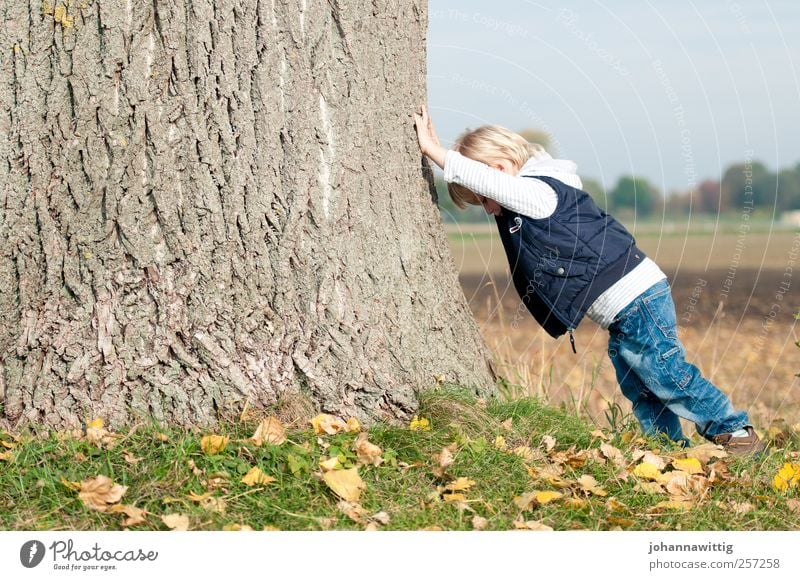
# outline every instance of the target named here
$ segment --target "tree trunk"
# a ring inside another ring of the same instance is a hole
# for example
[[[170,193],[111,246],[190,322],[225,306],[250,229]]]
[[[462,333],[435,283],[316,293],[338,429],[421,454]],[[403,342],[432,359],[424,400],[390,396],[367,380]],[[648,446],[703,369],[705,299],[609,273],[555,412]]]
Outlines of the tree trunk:
[[[459,286],[436,206],[431,170],[417,149],[412,113],[425,99],[427,4],[422,0],[33,0],[3,2],[0,44],[0,413],[6,427],[39,422],[57,428],[78,425],[89,416],[102,416],[114,427],[146,418],[186,426],[208,426],[243,409],[269,407],[286,395],[306,394],[317,410],[373,421],[407,420],[417,407],[417,392],[444,378],[490,395],[494,376],[489,356]]]

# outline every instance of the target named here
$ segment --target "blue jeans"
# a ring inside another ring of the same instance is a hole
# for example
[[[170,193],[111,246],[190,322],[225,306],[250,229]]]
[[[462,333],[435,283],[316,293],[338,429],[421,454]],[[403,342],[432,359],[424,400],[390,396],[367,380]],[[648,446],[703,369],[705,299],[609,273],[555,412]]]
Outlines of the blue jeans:
[[[746,413],[735,410],[729,398],[703,376],[698,368],[685,360],[685,350],[678,338],[676,314],[668,280],[662,279],[637,297],[620,312],[609,327],[608,353],[614,367],[622,392],[633,404],[633,412],[645,433],[649,435],[665,434],[674,441],[687,445],[689,441],[682,433],[679,416],[696,423],[697,432],[708,440],[719,434],[732,432],[750,424]]]

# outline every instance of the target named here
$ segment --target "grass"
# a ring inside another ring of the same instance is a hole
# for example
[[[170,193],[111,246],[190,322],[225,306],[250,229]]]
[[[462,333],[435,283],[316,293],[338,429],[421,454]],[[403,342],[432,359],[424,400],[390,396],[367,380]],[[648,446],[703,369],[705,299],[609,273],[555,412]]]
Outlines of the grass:
[[[120,502],[147,510],[146,520],[131,529],[167,529],[160,516],[175,513],[188,515],[191,529],[216,530],[233,525],[285,530],[364,529],[370,515],[383,511],[389,515],[389,521],[378,525],[379,529],[412,530],[431,528],[449,530],[473,530],[473,515],[486,519],[485,530],[509,530],[519,521],[536,521],[558,530],[582,529],[605,530],[619,527],[632,530],[695,529],[755,530],[800,529],[800,516],[791,500],[798,497],[797,487],[781,493],[772,488],[772,479],[785,462],[797,461],[795,434],[783,435],[784,443],[762,459],[720,459],[706,467],[707,476],[713,467],[718,478],[687,510],[652,510],[669,496],[642,492],[636,485],[641,479],[626,472],[633,470],[634,453],[650,450],[663,457],[680,454],[680,450],[630,431],[630,421],[616,421],[619,431],[603,435],[632,463],[628,470],[600,460],[596,450],[605,441],[593,427],[575,415],[545,405],[531,397],[483,402],[455,386],[443,386],[422,394],[419,415],[430,420],[430,431],[379,424],[365,430],[370,441],[382,449],[383,464],[358,466],[366,487],[359,500],[366,516],[353,519],[337,507],[339,500],[320,477],[319,458],[339,454],[350,464],[356,464],[352,446],[357,433],[318,435],[308,428],[288,430],[285,444],[256,446],[244,440],[252,435],[257,423],[251,420],[222,426],[217,432],[231,436],[227,448],[219,455],[205,455],[200,444],[201,433],[144,426],[125,432],[110,450],[76,437],[21,435],[17,442],[8,434],[0,435],[0,440],[14,446],[6,461],[0,461],[0,528],[10,530],[122,530],[122,515],[90,510],[64,482],[79,482],[101,474],[128,488]],[[518,506],[513,499],[527,492],[561,489],[565,496],[550,503]],[[462,501],[442,501],[443,486],[461,476],[474,481]],[[249,487],[240,480],[253,465],[276,479],[271,484]],[[530,472],[550,465],[563,470],[559,480],[571,485],[560,489],[558,481],[534,479]],[[592,475],[608,495],[587,495],[574,483],[582,475]],[[453,463],[437,476],[433,455],[454,443]],[[193,501],[188,495],[208,493],[224,502],[224,511]],[[532,454],[527,458],[508,451],[521,446]],[[542,446],[544,436],[552,437],[555,445],[548,451]],[[505,437],[506,451],[494,445],[497,435]]]

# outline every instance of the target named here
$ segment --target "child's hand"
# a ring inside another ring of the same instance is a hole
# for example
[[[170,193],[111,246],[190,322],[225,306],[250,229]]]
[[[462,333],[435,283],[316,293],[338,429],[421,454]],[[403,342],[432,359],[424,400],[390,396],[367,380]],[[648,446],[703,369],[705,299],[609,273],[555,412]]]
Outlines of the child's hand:
[[[432,121],[428,115],[425,105],[421,105],[421,112],[414,112],[415,124],[420,150],[421,152],[435,162],[440,168],[444,168],[446,149],[442,147],[436,134]]]
[[[434,146],[440,146],[439,140],[437,136],[431,119],[428,115],[425,105],[421,105],[421,112],[414,113],[415,123],[420,149],[423,154],[429,155]]]

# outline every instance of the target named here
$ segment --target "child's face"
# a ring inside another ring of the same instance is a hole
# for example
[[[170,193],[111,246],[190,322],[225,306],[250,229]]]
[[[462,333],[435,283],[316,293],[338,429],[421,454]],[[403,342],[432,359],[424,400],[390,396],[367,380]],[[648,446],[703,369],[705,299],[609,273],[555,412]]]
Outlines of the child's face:
[[[487,214],[494,215],[500,215],[502,211],[502,207],[494,200],[478,195],[477,197],[479,198],[483,207]]]

